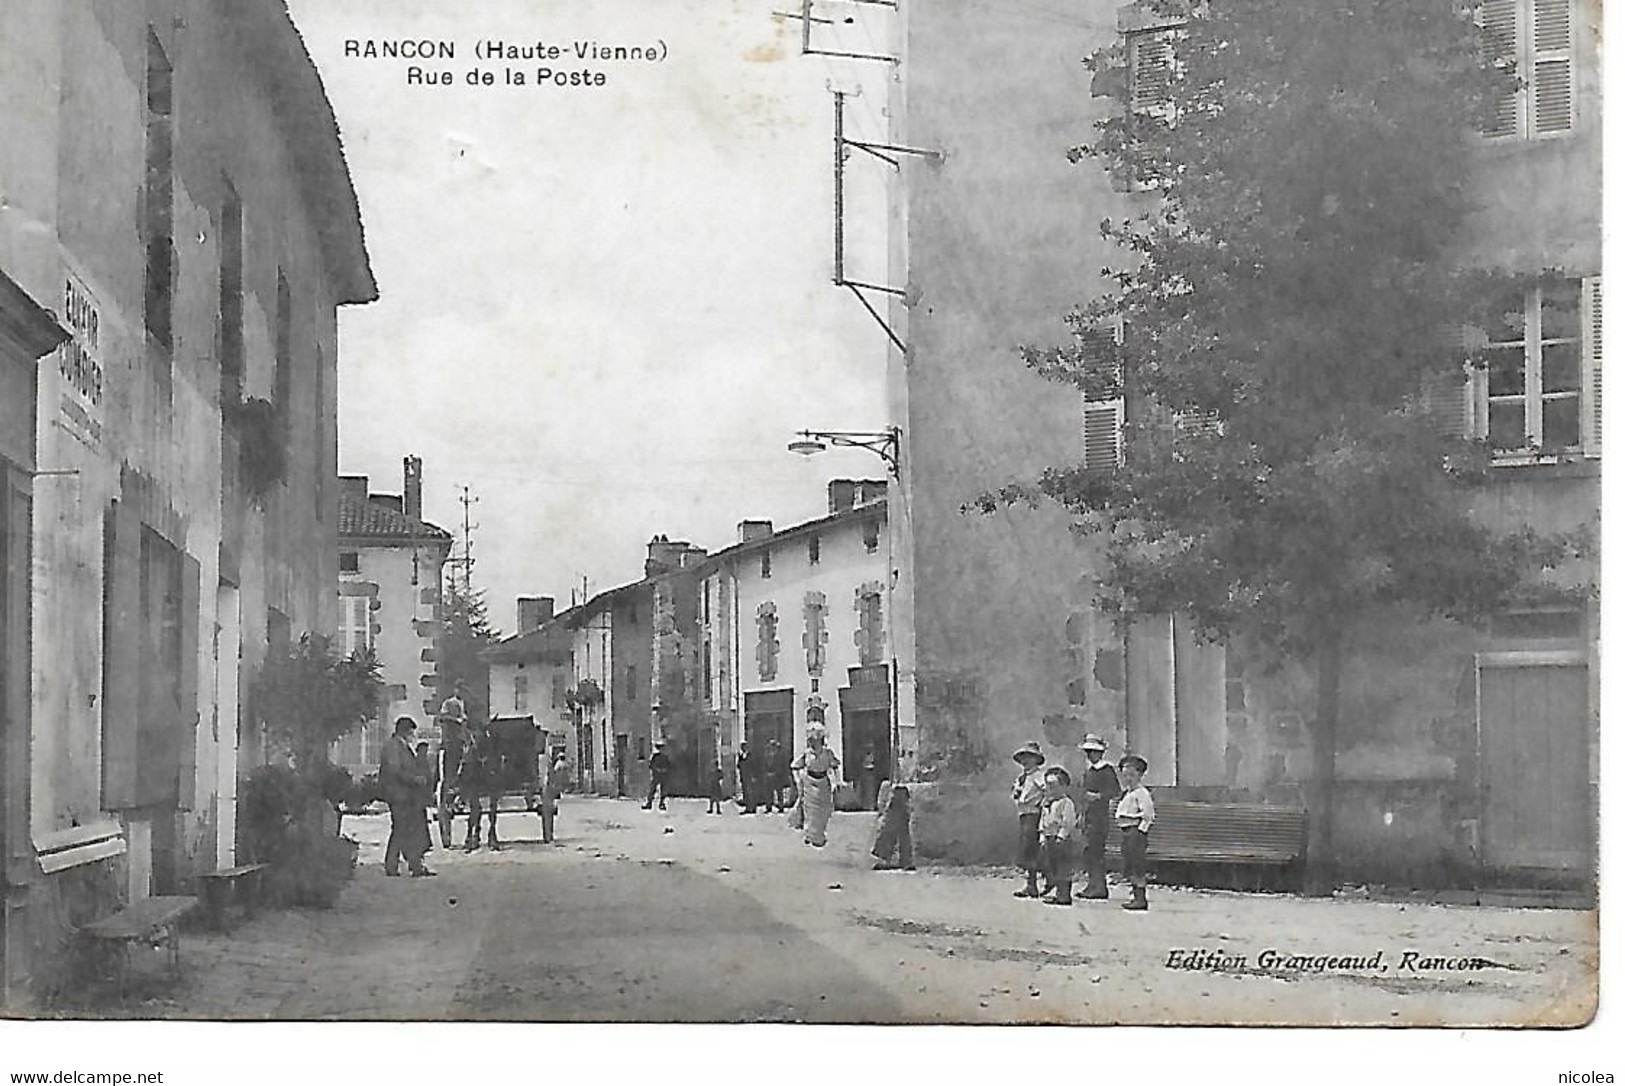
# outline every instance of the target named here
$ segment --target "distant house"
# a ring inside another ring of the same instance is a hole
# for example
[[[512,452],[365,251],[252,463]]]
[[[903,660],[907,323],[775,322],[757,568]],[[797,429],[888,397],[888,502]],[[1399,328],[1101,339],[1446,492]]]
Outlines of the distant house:
[[[572,634],[562,616],[555,616],[552,597],[530,597],[517,600],[518,632],[482,651],[481,658],[489,667],[488,705],[492,717],[529,717],[544,733],[544,749],[550,752],[563,748],[569,766],[577,740],[570,696],[573,680],[571,665]]]
[[[370,648],[380,664],[387,690],[377,718],[336,745],[334,762],[358,774],[375,772],[391,721],[407,715],[419,724],[419,739],[438,740],[434,719],[440,698],[437,660],[440,636],[441,572],[452,546],[449,533],[422,519],[422,461],[411,455],[403,460],[402,494],[370,494],[367,476],[340,477],[337,647],[347,654]]]
[[[823,723],[846,782],[857,784],[869,758],[877,779],[891,775],[899,761],[890,608],[886,482],[841,480],[830,482],[828,515],[775,532],[770,521],[742,521],[738,543],[709,557],[701,566],[697,605],[699,697],[708,741],[701,760],[719,757],[730,780],[741,738],[761,753],[774,738],[792,753],[803,744],[809,723]]]

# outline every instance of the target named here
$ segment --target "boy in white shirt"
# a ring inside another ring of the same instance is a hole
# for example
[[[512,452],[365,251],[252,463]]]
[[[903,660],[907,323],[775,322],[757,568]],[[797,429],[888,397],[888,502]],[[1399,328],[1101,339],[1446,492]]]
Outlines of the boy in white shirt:
[[[1055,766],[1044,772],[1045,798],[1040,820],[1041,850],[1043,871],[1051,889],[1043,899],[1046,904],[1070,906],[1074,864],[1074,848],[1078,816],[1076,806],[1068,793],[1071,783],[1069,774],[1063,767]]]
[[[1127,755],[1117,764],[1124,791],[1116,808],[1116,819],[1123,836],[1122,848],[1124,872],[1132,887],[1132,899],[1122,907],[1130,911],[1146,911],[1148,907],[1146,891],[1148,865],[1147,860],[1148,835],[1155,818],[1155,808],[1149,791],[1142,782],[1149,763],[1139,756]]]

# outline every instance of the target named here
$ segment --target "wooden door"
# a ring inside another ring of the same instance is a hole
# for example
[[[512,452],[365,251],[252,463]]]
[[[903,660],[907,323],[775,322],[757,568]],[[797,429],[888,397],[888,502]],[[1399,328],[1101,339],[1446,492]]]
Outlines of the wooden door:
[[[1591,862],[1590,830],[1592,801],[1588,760],[1591,719],[1587,707],[1587,673],[1583,663],[1566,664],[1543,663],[1524,666],[1481,666],[1479,674],[1479,720],[1482,793],[1482,843],[1485,862],[1493,867],[1588,870]]]

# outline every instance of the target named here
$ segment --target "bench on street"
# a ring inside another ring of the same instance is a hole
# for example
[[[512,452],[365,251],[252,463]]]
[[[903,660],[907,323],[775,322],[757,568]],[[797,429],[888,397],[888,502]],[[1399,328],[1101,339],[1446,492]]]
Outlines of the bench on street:
[[[110,949],[114,956],[119,992],[123,996],[128,979],[130,952],[137,943],[166,948],[172,977],[179,979],[181,969],[180,956],[179,921],[197,905],[197,898],[189,896],[153,896],[136,900],[116,913],[81,928],[79,932],[95,946]]]
[[[1302,808],[1275,805],[1168,800],[1156,802],[1156,815],[1148,843],[1148,860],[1160,870],[1168,865],[1186,865],[1203,868],[1244,869],[1253,876],[1252,889],[1262,888],[1266,874],[1274,882],[1296,883],[1300,876],[1307,843],[1308,815]],[[1112,835],[1112,851],[1120,852],[1119,834]]]
[[[234,902],[242,906],[245,914],[252,915],[260,903],[261,883],[260,873],[268,866],[262,863],[250,863],[205,873],[198,876],[209,926],[216,931],[227,931],[229,909]]]

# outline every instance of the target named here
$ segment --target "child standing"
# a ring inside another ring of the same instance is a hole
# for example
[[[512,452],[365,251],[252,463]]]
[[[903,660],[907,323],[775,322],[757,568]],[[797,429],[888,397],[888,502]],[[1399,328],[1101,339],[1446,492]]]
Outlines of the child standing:
[[[1077,809],[1068,792],[1071,784],[1069,773],[1057,765],[1047,770],[1044,775],[1045,797],[1040,819],[1042,865],[1046,881],[1050,884],[1050,893],[1042,899],[1048,904],[1070,906],[1074,863],[1073,849],[1077,826]]]
[[[1132,899],[1122,907],[1130,911],[1144,911],[1149,908],[1146,895],[1148,835],[1155,818],[1155,808],[1149,791],[1142,782],[1149,763],[1139,756],[1128,755],[1119,760],[1118,767],[1124,791],[1117,805],[1116,819],[1123,836],[1122,850],[1125,873],[1132,887]]]
[[[708,797],[709,802],[707,814],[722,814],[721,804],[723,796],[723,772],[719,760],[714,760],[713,765],[708,773],[709,781]]]
[[[874,869],[887,870],[896,867],[906,870],[914,870],[910,821],[910,794],[907,785],[891,784],[889,796],[883,799],[883,811],[872,853],[875,859]],[[896,866],[891,863],[894,852],[897,858]]]
[[[1015,751],[1012,757],[1021,767],[1021,772],[1013,786],[1011,795],[1018,814],[1018,865],[1024,869],[1026,877],[1026,887],[1013,895],[1019,898],[1039,899],[1041,895],[1038,885],[1040,832],[1039,827],[1044,797],[1043,778],[1039,770],[1046,760],[1038,742],[1032,741]]]

